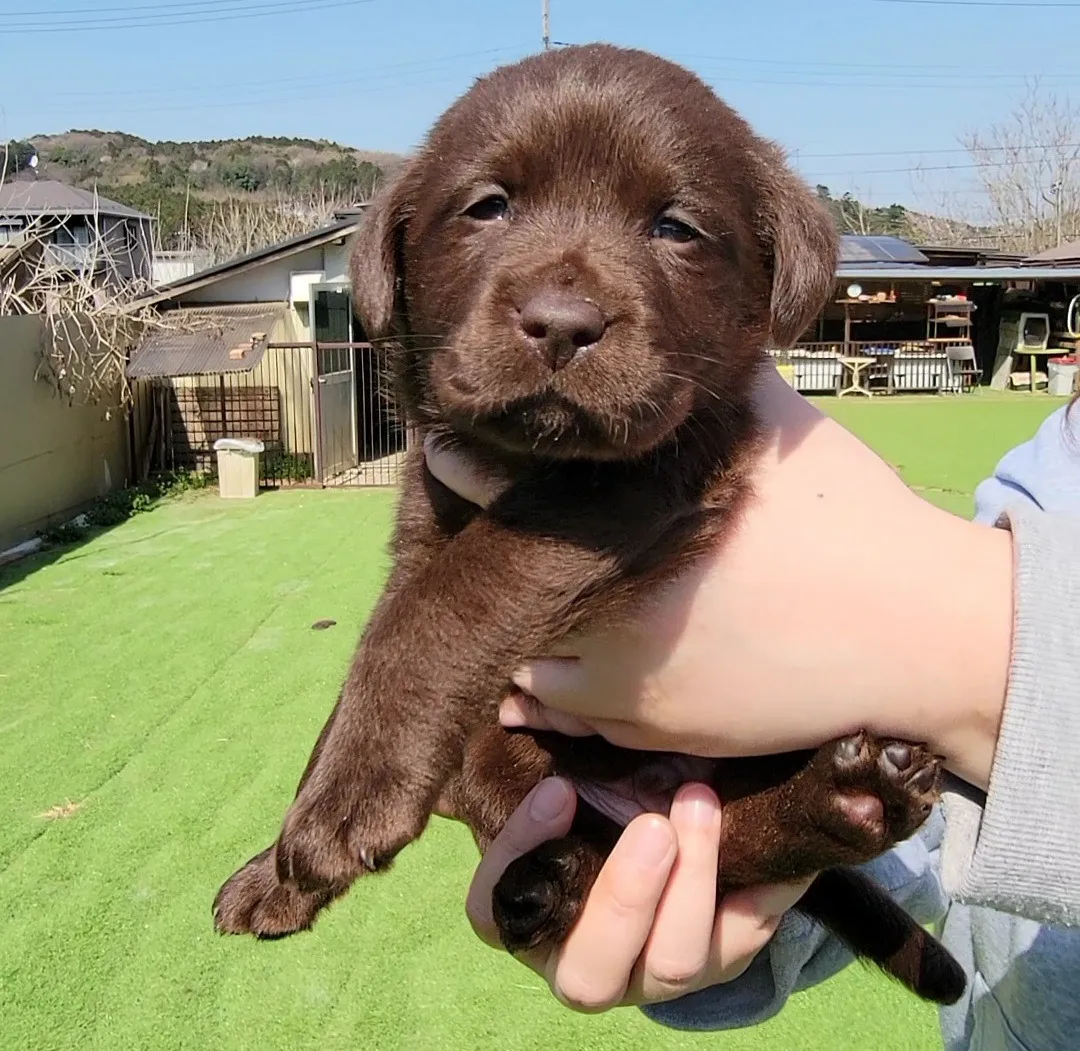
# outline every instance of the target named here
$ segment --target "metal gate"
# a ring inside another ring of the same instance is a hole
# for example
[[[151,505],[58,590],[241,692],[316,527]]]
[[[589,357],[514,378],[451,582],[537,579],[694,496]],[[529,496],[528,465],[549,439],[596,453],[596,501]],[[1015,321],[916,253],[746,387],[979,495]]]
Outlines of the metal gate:
[[[317,431],[318,473],[324,484],[346,475],[358,466],[359,450],[358,446],[357,393],[355,348],[352,342],[352,311],[348,289],[340,288],[316,288],[312,290],[313,332],[315,339],[316,427]]]

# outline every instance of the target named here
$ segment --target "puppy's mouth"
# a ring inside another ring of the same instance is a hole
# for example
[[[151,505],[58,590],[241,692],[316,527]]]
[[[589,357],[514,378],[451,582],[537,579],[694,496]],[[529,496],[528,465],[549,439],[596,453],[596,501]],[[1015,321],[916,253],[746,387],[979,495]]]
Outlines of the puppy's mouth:
[[[454,425],[510,453],[559,459],[621,459],[635,451],[635,429],[629,420],[597,416],[558,392],[548,390],[517,399],[493,411],[465,416],[454,421]]]

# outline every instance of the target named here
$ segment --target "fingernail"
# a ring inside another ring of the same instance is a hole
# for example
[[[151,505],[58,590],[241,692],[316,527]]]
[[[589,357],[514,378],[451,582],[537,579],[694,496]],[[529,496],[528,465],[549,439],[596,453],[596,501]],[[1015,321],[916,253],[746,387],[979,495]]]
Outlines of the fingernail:
[[[636,836],[633,841],[630,853],[634,860],[644,868],[657,868],[669,858],[674,843],[672,830],[668,824],[657,818],[643,823],[636,831]]]
[[[531,695],[533,679],[532,671],[529,666],[525,666],[514,671],[511,676],[511,680],[514,685],[525,693]]]
[[[714,792],[704,784],[693,783],[682,786],[675,795],[672,806],[672,816],[694,828],[711,828],[720,820],[720,811],[719,802]]]
[[[550,778],[540,783],[534,792],[529,807],[529,816],[536,821],[546,823],[553,821],[561,815],[572,800],[571,789],[567,782],[559,778]]]

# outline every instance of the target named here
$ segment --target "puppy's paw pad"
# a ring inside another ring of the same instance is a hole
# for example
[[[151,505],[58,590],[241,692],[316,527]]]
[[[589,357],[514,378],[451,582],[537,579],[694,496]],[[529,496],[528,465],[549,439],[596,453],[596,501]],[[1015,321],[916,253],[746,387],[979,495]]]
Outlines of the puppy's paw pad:
[[[833,805],[850,825],[870,836],[879,837],[885,833],[885,808],[880,798],[868,793],[839,792],[832,797]]]
[[[588,849],[567,840],[546,843],[536,850],[517,859],[509,865],[494,888],[492,904],[493,914],[503,945],[509,952],[514,953],[546,943],[557,944],[564,939],[578,918],[599,867],[599,863]]]
[[[837,770],[842,772],[856,771],[864,767],[872,758],[871,749],[869,739],[865,733],[861,733],[839,740],[835,746],[833,762]]]

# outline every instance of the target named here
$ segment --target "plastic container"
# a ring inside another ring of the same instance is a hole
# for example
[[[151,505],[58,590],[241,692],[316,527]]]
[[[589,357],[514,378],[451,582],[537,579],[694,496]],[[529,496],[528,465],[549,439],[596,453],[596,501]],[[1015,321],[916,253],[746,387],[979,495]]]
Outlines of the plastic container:
[[[1078,374],[1079,370],[1076,356],[1070,355],[1049,359],[1047,368],[1048,380],[1048,394],[1060,396],[1069,396],[1073,394],[1076,388]]]
[[[220,497],[227,499],[253,499],[258,494],[260,471],[260,456],[264,449],[264,444],[260,439],[242,438],[223,438],[215,441],[214,447],[217,457]]]

